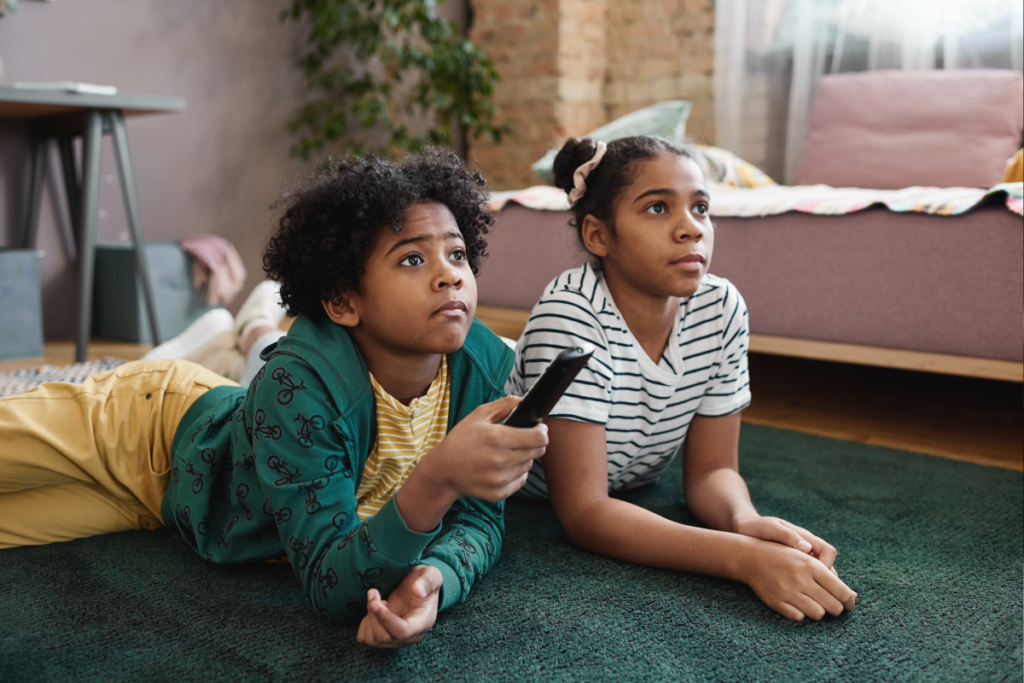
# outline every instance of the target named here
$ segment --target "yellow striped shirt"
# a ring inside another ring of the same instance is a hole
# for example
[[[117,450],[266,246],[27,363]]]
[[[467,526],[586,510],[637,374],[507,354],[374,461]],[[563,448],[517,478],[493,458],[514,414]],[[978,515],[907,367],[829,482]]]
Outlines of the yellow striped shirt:
[[[366,462],[357,496],[357,514],[362,521],[377,513],[398,491],[420,459],[444,438],[447,431],[450,394],[446,357],[443,355],[440,371],[425,395],[411,401],[407,407],[388,394],[371,374],[377,417],[377,441]]]

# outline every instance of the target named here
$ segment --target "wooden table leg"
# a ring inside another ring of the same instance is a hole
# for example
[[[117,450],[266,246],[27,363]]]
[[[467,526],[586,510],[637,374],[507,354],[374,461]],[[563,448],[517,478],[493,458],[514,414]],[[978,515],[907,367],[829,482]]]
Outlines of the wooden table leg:
[[[84,133],[82,167],[82,192],[79,210],[79,224],[81,231],[79,254],[79,315],[76,339],[76,362],[84,362],[87,358],[91,327],[92,301],[100,166],[103,125],[101,112],[93,110],[87,113]]]
[[[155,303],[145,250],[145,242],[134,184],[126,131],[122,112],[115,110],[107,113],[113,134],[113,140],[127,218],[134,245],[137,267],[143,290],[154,345],[159,345],[161,341]]]

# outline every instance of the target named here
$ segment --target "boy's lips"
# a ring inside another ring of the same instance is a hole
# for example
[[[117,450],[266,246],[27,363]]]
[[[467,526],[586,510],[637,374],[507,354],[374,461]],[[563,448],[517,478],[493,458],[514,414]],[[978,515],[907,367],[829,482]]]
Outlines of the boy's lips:
[[[433,315],[440,315],[446,317],[458,317],[465,314],[468,310],[466,304],[463,302],[458,300],[450,301],[434,311]]]
[[[705,257],[698,253],[692,253],[671,262],[672,266],[684,272],[699,272],[705,262]]]

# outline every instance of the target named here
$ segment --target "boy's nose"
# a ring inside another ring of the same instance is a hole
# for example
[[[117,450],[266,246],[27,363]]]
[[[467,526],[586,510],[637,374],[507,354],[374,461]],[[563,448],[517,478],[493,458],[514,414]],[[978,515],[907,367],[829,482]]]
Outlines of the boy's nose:
[[[449,287],[461,288],[464,283],[457,269],[446,261],[435,279],[436,286],[439,288]]]

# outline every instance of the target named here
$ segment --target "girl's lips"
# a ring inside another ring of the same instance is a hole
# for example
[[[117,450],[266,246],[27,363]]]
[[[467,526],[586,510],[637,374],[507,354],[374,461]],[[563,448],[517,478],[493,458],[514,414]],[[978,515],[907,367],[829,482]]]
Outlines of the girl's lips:
[[[703,266],[705,259],[701,254],[690,254],[672,262],[673,267],[685,272],[699,272]]]
[[[455,300],[456,301],[451,301],[442,306],[434,312],[435,315],[439,315],[445,317],[458,317],[465,314],[467,312],[467,308],[464,302]]]

